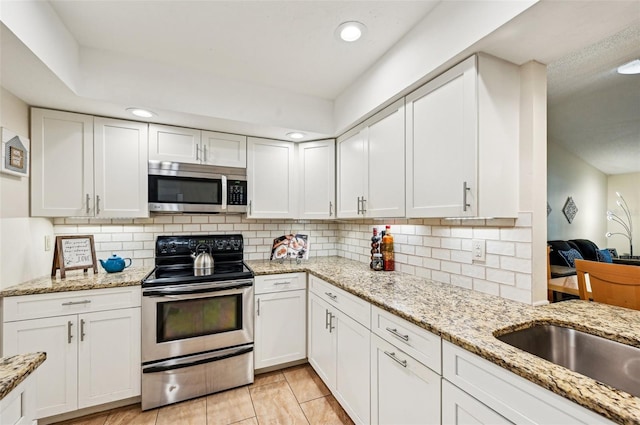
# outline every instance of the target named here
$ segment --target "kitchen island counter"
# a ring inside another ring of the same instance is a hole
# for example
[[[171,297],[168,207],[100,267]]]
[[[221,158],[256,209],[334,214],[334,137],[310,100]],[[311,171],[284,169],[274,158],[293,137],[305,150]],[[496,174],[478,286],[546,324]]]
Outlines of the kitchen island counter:
[[[89,270],[86,274],[81,270],[66,271],[66,279],[61,279],[58,272],[55,276],[45,276],[38,278],[5,288],[0,291],[0,297],[4,297],[51,293],[120,287],[140,285],[142,280],[151,270],[150,268],[140,267],[130,267],[121,272],[113,273],[107,273],[101,270],[97,274]]]
[[[0,358],[0,401],[6,396],[22,382],[42,364],[46,358],[46,354],[42,352],[37,352]]]
[[[247,261],[248,265],[256,275],[301,272],[308,272],[377,306],[409,321],[532,382],[619,423],[640,423],[640,399],[518,349],[496,339],[495,335],[536,323],[560,324],[640,348],[640,312],[597,303],[574,300],[537,307],[398,272],[377,272],[370,270],[367,264],[339,257],[318,257],[298,264],[294,261]]]

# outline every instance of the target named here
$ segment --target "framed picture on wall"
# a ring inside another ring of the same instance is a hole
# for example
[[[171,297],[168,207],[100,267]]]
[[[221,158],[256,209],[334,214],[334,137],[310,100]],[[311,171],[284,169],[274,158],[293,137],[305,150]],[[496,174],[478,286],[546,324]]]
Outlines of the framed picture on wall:
[[[4,173],[20,176],[29,176],[29,148],[30,140],[5,128],[0,128],[2,144],[1,162],[0,171]]]

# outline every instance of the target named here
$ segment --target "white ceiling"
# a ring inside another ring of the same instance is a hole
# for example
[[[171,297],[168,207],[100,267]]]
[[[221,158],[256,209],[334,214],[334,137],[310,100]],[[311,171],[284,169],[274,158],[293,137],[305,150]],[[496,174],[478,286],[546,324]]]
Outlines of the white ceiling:
[[[123,111],[128,105],[151,108],[159,115],[149,121],[282,139],[287,131],[302,130],[312,139],[337,135],[333,115],[335,100],[393,50],[397,43],[439,7],[440,1],[415,0],[359,1],[290,0],[286,1],[246,1],[90,0],[83,1],[49,0],[51,14],[40,25],[59,25],[68,36],[35,53],[2,24],[1,85],[31,105],[132,119]],[[610,71],[624,57],[640,56],[637,27],[640,23],[640,1],[583,1],[543,0],[458,56],[481,50],[520,64],[533,59],[549,65],[549,137],[590,162],[607,157],[604,149],[612,146],[627,160],[609,159],[594,164],[606,173],[640,171],[640,153],[634,157],[638,142],[637,116],[623,119],[625,108],[613,103],[625,97],[631,105],[639,99],[637,84],[619,88]],[[366,23],[368,30],[363,40],[352,44],[341,43],[333,36],[336,26],[347,19]],[[68,52],[68,60],[56,63],[43,58],[49,51]],[[609,92],[616,93],[605,102],[597,103]],[[443,68],[461,59],[453,56]],[[586,71],[577,65],[590,63]],[[1,0],[5,5],[15,0]],[[620,35],[611,36],[631,26]]]

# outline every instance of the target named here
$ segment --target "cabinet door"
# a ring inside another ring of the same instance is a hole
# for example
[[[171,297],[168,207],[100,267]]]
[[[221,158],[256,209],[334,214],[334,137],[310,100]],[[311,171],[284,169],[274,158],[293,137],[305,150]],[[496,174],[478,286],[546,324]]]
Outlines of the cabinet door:
[[[473,216],[476,210],[476,193],[475,188],[477,176],[477,105],[475,56],[456,66],[406,97],[406,126],[407,136],[406,174],[407,217],[450,217]]]
[[[78,368],[78,407],[82,408],[140,395],[140,373],[141,368],[140,339],[140,308],[123,309],[90,313],[79,315]]]
[[[169,161],[200,164],[202,152],[200,148],[201,138],[201,131],[194,129],[157,125],[155,124],[149,124],[149,160]]]
[[[411,425],[434,424],[440,422],[440,375],[431,370],[391,344],[374,335],[372,339],[371,356],[372,368],[371,398],[372,408],[372,424],[386,424],[390,425],[401,424]]]
[[[354,320],[335,309],[330,320],[330,325],[335,333],[336,359],[336,381],[334,394],[336,398],[356,424],[370,424],[370,331]]]
[[[366,131],[361,131],[344,139],[338,141],[337,164],[337,218],[355,218],[362,217],[361,212],[362,206],[360,199],[364,198],[365,193],[367,169],[366,152]]]
[[[368,156],[368,188],[365,205],[366,211],[364,215],[368,217],[405,217],[405,115],[404,100],[401,100],[382,111],[380,115],[373,118],[380,120],[370,125],[367,132],[368,140],[368,146],[367,150]]]
[[[78,391],[77,382],[77,315],[72,315],[3,323],[3,355],[8,356],[32,352],[46,352],[47,358],[43,364],[38,368],[37,383],[37,417],[42,418],[78,409],[77,400]]]
[[[314,294],[309,293],[308,312],[308,356],[309,362],[329,389],[333,391],[335,389],[336,377],[336,365],[335,322],[330,326],[330,319],[331,309],[327,304]]]
[[[335,140],[330,140],[312,142],[298,144],[298,159],[297,163],[300,168],[299,177],[299,185],[300,218],[310,219],[335,218]]]
[[[148,124],[95,117],[94,121],[95,217],[148,217]]]
[[[482,403],[458,388],[446,380],[442,378],[442,425],[483,425],[512,424],[512,423]]]
[[[93,184],[93,117],[85,115],[32,108],[31,113],[31,215],[47,217],[82,216],[94,216],[93,199],[94,195]]]
[[[255,338],[255,369],[268,367],[306,358],[306,290],[296,290],[260,295],[256,295]]]
[[[247,169],[249,209],[248,216],[252,218],[295,218],[296,214],[295,207],[295,177],[294,144],[290,142],[253,138],[248,138]]]
[[[206,131],[202,131],[201,135],[202,139],[201,159],[203,164],[214,165],[218,166],[246,168],[246,157],[247,137],[239,135]]]

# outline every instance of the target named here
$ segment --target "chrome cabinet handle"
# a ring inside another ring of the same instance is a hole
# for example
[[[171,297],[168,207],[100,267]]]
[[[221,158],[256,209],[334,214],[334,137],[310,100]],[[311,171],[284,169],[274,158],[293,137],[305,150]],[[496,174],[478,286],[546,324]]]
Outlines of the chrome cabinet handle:
[[[330,313],[329,322],[329,331],[331,334],[333,329],[334,331],[335,327],[334,325],[333,327],[333,320],[336,316]]]
[[[196,148],[196,160],[200,160],[199,155],[200,147],[197,143]]]
[[[396,357],[395,352],[390,352],[384,351],[385,354],[399,364],[406,368],[407,366],[407,361],[405,360],[401,360]]]
[[[275,282],[274,285],[287,285],[293,283],[290,281],[283,281],[279,282]]]
[[[252,202],[250,199],[248,207],[248,215],[250,216],[252,212]]]
[[[100,197],[98,194],[96,197],[96,214],[97,216],[100,212]]]
[[[405,335],[401,334],[394,328],[394,329],[387,327],[386,326],[386,330],[395,336],[405,341],[408,341],[409,339],[409,335]]]
[[[329,203],[329,216],[330,218],[333,214],[333,205],[331,201]]]
[[[84,341],[85,334],[84,331],[85,320],[83,319],[81,319],[80,326],[80,333],[81,341]]]
[[[206,164],[207,160],[207,145],[204,145],[203,148],[203,155],[204,153],[203,157],[205,158],[203,160]]]
[[[89,204],[90,200],[90,196],[87,192],[86,197],[86,213],[89,214],[90,212],[90,208]]]
[[[337,298],[337,296],[329,292],[325,292],[326,295],[330,298],[335,301]]]
[[[357,213],[358,215],[361,214],[361,197],[357,197]]]
[[[91,300],[84,300],[82,301],[75,301],[65,302],[60,305],[65,306],[78,305],[91,303]]]
[[[71,321],[68,321],[67,329],[68,331],[68,343],[70,344],[72,341],[72,333],[71,328],[73,324]]]
[[[325,309],[326,313],[325,314],[325,329],[328,329],[329,327],[329,320],[330,314],[328,310],[329,309]]]
[[[257,301],[257,316],[260,316],[260,298],[258,298]]]
[[[367,202],[364,196],[363,196],[361,201],[362,205],[361,213],[364,215],[366,212],[366,202]]]
[[[471,206],[472,205],[467,202],[467,197],[468,191],[469,193],[471,189],[468,185],[466,181],[464,181],[463,184],[463,211],[466,212],[468,207],[469,209]]]

